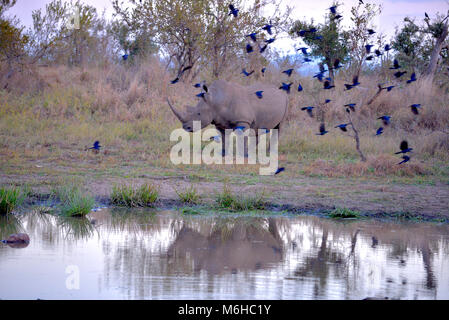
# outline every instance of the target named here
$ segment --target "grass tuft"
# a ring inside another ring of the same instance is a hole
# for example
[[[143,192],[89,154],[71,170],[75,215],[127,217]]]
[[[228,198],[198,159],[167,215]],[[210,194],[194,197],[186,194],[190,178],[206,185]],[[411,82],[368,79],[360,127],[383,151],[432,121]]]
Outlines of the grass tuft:
[[[198,204],[200,200],[200,195],[199,195],[197,190],[192,185],[191,187],[182,191],[176,190],[175,190],[180,200],[185,203],[190,204]]]
[[[145,184],[136,189],[136,188],[130,186],[125,185],[121,186],[114,186],[112,191],[111,198],[112,203],[116,205],[130,207],[140,207],[153,206],[157,200],[159,196],[159,192],[158,188],[150,184]]]
[[[221,208],[226,209],[233,211],[243,211],[260,210],[264,210],[266,206],[266,197],[264,192],[256,194],[255,196],[250,196],[236,195],[232,194],[231,190],[225,185],[223,191],[217,194],[216,201],[217,205]]]
[[[24,196],[20,189],[16,188],[6,189],[8,188],[0,188],[0,215],[5,215],[9,214],[18,206],[23,202],[24,198]]]
[[[81,217],[85,216],[90,213],[93,208],[95,204],[94,198],[90,195],[84,193],[76,186],[70,185],[66,185],[53,190],[53,193],[61,202],[59,206],[62,215],[69,217]]]
[[[338,208],[334,210],[328,215],[332,218],[340,218],[344,219],[351,218],[360,218],[361,215],[360,212],[351,210],[346,208]]]

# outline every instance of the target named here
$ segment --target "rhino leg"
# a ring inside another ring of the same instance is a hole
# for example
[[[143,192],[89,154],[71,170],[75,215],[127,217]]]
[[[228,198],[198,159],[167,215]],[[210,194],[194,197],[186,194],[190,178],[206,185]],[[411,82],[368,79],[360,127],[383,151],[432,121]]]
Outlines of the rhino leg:
[[[222,157],[225,157],[226,155],[226,145],[228,141],[227,140],[225,132],[225,129],[219,128],[216,129],[221,133],[222,149]]]
[[[248,152],[249,144],[248,137],[245,136],[244,141],[244,157],[247,158],[248,158]],[[246,122],[238,122],[236,125],[236,127],[244,127],[243,131],[245,131],[249,129],[250,127],[248,123]]]

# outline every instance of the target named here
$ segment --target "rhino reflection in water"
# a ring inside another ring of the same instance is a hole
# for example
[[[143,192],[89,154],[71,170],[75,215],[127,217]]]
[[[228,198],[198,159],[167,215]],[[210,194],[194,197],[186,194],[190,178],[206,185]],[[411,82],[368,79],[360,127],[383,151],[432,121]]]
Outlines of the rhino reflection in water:
[[[269,219],[269,226],[268,230],[255,225],[236,225],[229,230],[224,226],[217,227],[208,235],[204,235],[188,227],[182,227],[175,241],[169,248],[167,254],[170,260],[179,260],[191,258],[194,263],[194,271],[205,270],[210,273],[217,274],[224,272],[231,272],[235,273],[238,270],[254,270],[263,268],[270,264],[278,263],[282,261],[283,257],[283,249],[282,242],[276,231],[275,222],[273,219]]]

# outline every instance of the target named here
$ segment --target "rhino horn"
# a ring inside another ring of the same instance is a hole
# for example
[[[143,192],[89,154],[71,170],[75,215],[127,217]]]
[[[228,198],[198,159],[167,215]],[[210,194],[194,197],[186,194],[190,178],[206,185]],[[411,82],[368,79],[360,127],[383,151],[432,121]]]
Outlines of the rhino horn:
[[[184,117],[183,116],[180,112],[176,110],[170,102],[168,98],[167,99],[168,104],[173,112],[180,121],[183,122]]]

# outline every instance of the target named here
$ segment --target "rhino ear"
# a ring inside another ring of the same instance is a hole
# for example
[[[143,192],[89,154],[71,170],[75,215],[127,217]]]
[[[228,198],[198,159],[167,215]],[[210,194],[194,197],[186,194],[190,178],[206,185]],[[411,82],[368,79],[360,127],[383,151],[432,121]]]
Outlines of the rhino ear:
[[[206,92],[208,92],[208,87],[205,85],[203,85],[203,90]]]

